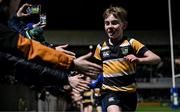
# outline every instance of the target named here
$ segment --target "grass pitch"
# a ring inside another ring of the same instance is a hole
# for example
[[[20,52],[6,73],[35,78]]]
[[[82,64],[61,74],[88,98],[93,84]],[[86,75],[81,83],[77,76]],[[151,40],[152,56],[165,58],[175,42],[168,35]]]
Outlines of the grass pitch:
[[[167,107],[161,106],[138,106],[137,111],[135,112],[180,112],[180,108],[176,109],[172,109],[171,107],[165,106]]]

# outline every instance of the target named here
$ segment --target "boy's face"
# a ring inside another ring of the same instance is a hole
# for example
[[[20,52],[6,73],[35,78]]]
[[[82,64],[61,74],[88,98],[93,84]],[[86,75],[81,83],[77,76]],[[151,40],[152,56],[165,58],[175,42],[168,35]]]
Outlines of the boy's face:
[[[121,21],[121,20],[117,18],[112,14],[110,15],[104,20],[104,24],[105,30],[109,38],[113,39],[118,38],[120,38],[123,34],[124,23],[122,22]]]

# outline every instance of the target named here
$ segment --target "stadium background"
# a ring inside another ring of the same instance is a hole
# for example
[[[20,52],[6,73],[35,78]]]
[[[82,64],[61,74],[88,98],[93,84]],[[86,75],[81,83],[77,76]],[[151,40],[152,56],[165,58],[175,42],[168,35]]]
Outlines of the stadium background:
[[[166,107],[170,107],[170,88],[172,87],[170,53],[169,31],[168,8],[168,0],[87,0],[68,0],[64,1],[56,0],[24,0],[24,2],[38,3],[42,4],[42,11],[46,12],[47,16],[47,26],[45,29],[45,34],[47,41],[60,45],[66,43],[70,44],[68,49],[74,52],[79,56],[85,54],[90,51],[89,45],[93,45],[93,51],[97,43],[104,39],[105,36],[103,28],[103,21],[102,14],[105,9],[111,5],[116,6],[123,6],[128,12],[128,21],[129,25],[125,33],[128,35],[138,39],[148,46],[148,48],[158,54],[162,59],[162,63],[158,65],[149,66],[145,65],[140,65],[138,69],[138,74],[137,79],[139,98],[139,105],[145,107],[146,105],[153,106]],[[28,110],[37,110],[36,92],[25,86],[18,84],[8,84],[2,81],[1,80],[0,89],[0,110],[17,110],[18,106],[19,98],[26,102],[26,106]],[[172,21],[174,42],[174,46],[175,58],[180,57],[180,31],[180,21],[179,13],[180,7],[178,7],[178,0],[171,0],[172,5]],[[175,72],[176,74],[180,73],[180,65],[175,65]],[[180,81],[177,77],[176,83],[178,88],[180,87]],[[13,92],[16,91],[17,93]]]

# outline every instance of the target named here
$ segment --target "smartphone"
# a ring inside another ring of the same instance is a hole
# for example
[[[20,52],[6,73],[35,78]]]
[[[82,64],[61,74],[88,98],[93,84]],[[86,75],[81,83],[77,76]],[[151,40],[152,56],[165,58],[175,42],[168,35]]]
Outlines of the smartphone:
[[[43,25],[46,25],[47,23],[46,14],[40,14],[39,19],[40,19],[40,23]]]
[[[39,14],[41,10],[41,5],[33,5],[29,7],[26,9],[26,12],[29,14]]]

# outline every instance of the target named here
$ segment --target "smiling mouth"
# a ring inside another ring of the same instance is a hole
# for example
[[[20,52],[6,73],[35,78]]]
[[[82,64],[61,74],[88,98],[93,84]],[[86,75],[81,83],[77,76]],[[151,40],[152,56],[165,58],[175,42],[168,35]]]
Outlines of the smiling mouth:
[[[112,36],[117,32],[114,30],[110,31],[107,33],[111,36]]]

